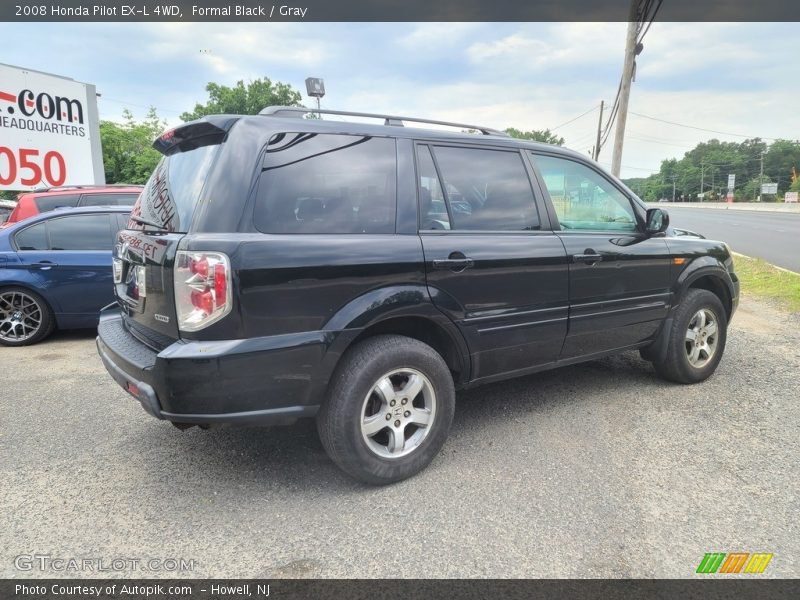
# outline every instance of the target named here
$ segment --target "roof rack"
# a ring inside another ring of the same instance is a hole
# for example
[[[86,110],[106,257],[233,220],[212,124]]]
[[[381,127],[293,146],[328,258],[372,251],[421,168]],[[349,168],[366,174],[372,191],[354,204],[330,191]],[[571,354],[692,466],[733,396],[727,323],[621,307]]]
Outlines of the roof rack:
[[[285,116],[295,118],[299,118],[308,113],[314,113],[384,119],[384,126],[402,126],[405,121],[446,126],[480,131],[484,135],[493,135],[509,137],[506,133],[498,130],[481,126],[453,122],[402,116],[392,115],[323,109],[320,110],[302,107],[272,106],[262,109],[259,114],[273,116]],[[289,113],[284,115],[280,113]]]
[[[39,193],[55,191],[60,191],[78,189],[116,188],[144,187],[140,184],[87,184],[85,185],[69,185],[48,187],[36,188],[30,191],[33,193]]]

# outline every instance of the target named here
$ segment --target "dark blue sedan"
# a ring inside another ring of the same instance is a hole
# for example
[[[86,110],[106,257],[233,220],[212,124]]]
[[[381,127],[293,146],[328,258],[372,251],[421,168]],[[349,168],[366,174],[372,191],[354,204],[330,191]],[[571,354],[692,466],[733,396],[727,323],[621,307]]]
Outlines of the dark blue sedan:
[[[125,227],[131,207],[86,207],[52,211],[27,219],[0,231],[0,345],[17,346],[33,344],[47,337],[55,328],[64,329],[88,328],[97,326],[99,310],[113,301],[112,249],[117,231]]]

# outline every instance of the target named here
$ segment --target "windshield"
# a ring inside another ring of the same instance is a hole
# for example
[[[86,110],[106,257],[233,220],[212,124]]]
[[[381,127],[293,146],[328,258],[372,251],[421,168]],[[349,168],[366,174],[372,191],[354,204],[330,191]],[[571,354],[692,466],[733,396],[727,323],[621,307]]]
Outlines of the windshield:
[[[188,229],[204,183],[219,148],[219,144],[212,144],[164,157],[157,166],[133,207],[128,225],[128,229],[151,229],[155,226],[160,231],[185,233]]]

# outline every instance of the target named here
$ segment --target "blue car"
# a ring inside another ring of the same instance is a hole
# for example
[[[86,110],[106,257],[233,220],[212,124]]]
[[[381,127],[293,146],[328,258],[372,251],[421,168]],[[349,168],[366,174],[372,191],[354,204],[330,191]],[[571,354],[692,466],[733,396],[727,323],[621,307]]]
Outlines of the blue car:
[[[36,343],[47,337],[55,328],[64,329],[90,328],[97,326],[99,310],[114,301],[112,267],[112,250],[116,233],[127,224],[130,207],[108,207],[60,209],[32,217],[0,231],[0,345],[19,346]]]

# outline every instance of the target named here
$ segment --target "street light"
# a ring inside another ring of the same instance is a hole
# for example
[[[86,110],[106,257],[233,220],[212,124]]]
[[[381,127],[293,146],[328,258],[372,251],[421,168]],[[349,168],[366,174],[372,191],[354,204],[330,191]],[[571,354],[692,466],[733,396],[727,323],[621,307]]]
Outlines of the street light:
[[[324,80],[321,78],[308,77],[305,81],[308,96],[316,98],[319,118],[321,118],[320,98],[325,95]]]

